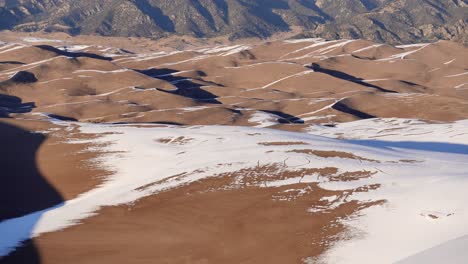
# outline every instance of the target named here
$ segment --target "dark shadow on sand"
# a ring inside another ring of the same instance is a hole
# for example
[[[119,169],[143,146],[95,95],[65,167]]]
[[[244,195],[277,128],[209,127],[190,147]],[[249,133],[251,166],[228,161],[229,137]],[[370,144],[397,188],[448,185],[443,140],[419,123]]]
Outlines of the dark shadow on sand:
[[[351,75],[344,72],[339,71],[330,69],[327,69],[322,67],[318,64],[317,63],[314,63],[308,67],[310,68],[316,72],[323,73],[331,76],[337,78],[347,81],[355,83],[366,87],[375,89],[382,92],[391,93],[398,93],[395,91],[386,89],[379,86],[368,83],[364,81],[364,79],[357,77]]]
[[[301,119],[297,117],[280,111],[262,110],[260,110],[266,113],[272,114],[278,116],[278,120],[277,121],[281,124],[302,124],[306,123]]]
[[[333,109],[338,111],[352,115],[362,119],[366,119],[375,118],[377,117],[366,113],[352,108],[340,102],[338,102],[332,106]]]
[[[3,94],[0,94],[0,117],[7,117],[12,113],[26,113],[31,112],[34,107],[35,109],[35,104],[36,103],[32,102],[23,103],[21,98],[15,96]]]
[[[41,211],[58,205],[63,203],[63,199],[59,192],[52,186],[48,182],[43,176],[37,166],[36,158],[38,150],[46,139],[45,135],[28,131],[0,120],[0,200],[0,226],[7,224],[5,220],[17,218],[27,215],[32,215],[24,221],[18,221],[21,223],[13,225],[13,233],[30,234],[42,214]],[[38,264],[41,262],[39,253],[32,240],[24,241],[22,246],[4,258],[0,257],[0,263],[5,264],[16,263]],[[14,236],[2,236],[0,233],[0,239],[14,239]]]
[[[52,46],[46,45],[37,45],[35,47],[58,54],[59,55],[73,58],[77,58],[82,57],[95,59],[102,60],[110,61],[114,60],[112,58],[99,55],[93,53],[81,52],[72,52],[61,50]]]
[[[176,122],[168,121],[156,121],[154,122],[145,122],[145,124],[165,125],[176,126],[184,126],[184,124]],[[110,124],[117,125],[128,125],[130,124],[137,125],[142,123],[134,122],[114,122]]]
[[[193,100],[198,101],[205,103],[216,104],[222,104],[216,99],[218,96],[201,88],[204,86],[210,85],[222,87],[222,85],[217,83],[207,81],[200,79],[192,79],[184,77],[173,75],[179,71],[171,69],[163,68],[159,69],[151,68],[153,69],[141,70],[135,70],[140,73],[148,76],[154,78],[166,81],[173,85],[178,89],[172,90],[168,90],[157,88],[159,91],[173,94],[193,99]],[[196,73],[200,76],[205,76],[206,74],[200,71]]]
[[[20,65],[25,65],[27,64],[22,62],[16,61],[0,61],[0,64],[5,64]]]

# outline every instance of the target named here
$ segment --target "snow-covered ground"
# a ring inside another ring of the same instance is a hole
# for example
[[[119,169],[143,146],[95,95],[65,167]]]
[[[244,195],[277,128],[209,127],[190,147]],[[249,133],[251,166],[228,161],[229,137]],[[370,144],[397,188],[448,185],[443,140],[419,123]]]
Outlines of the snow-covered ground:
[[[341,239],[321,260],[325,263],[391,263],[468,234],[467,224],[468,212],[468,195],[466,191],[468,184],[468,120],[447,124],[429,124],[416,120],[390,119],[371,119],[361,121],[339,124],[336,128],[326,129],[319,127],[311,127],[311,133],[328,136],[349,138],[348,142],[373,147],[399,155],[409,156],[415,163],[409,165],[379,166],[380,172],[370,179],[364,179],[359,182],[333,182],[322,183],[321,186],[328,189],[344,189],[363,184],[382,184],[379,189],[372,192],[357,193],[350,199],[367,200],[388,200],[384,206],[376,206],[363,210],[361,216],[343,220],[352,230],[350,234],[344,234],[351,240]],[[461,251],[441,262],[434,261],[449,252],[453,252],[464,243],[459,241],[444,246],[439,250],[434,250],[406,260],[401,263],[468,263],[468,253]],[[425,262],[426,256],[438,256],[431,262]],[[449,248],[453,245],[454,249]]]
[[[23,41],[31,43],[45,43],[43,42],[58,43],[63,42],[62,40],[58,40],[42,38],[30,37],[25,37],[27,38],[23,38]]]
[[[0,223],[0,256],[8,254],[28,238],[63,229],[78,223],[83,219],[99,213],[99,209],[105,206],[128,204],[164,190],[223,173],[269,164],[282,163],[290,170],[313,168],[337,167],[338,173],[364,171],[374,172],[373,177],[350,181],[331,181],[327,178],[313,174],[281,181],[273,178],[257,187],[271,187],[294,184],[300,182],[317,182],[323,188],[333,190],[346,190],[378,184],[380,188],[366,192],[357,192],[345,199],[337,202],[343,203],[355,200],[364,202],[386,200],[386,203],[368,208],[348,219],[341,220],[351,230],[344,234],[321,259],[312,259],[311,263],[391,263],[402,260],[406,263],[429,263],[422,261],[432,254],[441,256],[465,243],[455,240],[468,234],[468,151],[468,121],[445,124],[429,124],[414,120],[390,119],[375,119],[341,124],[334,127],[312,126],[308,133],[296,133],[262,128],[209,126],[176,127],[172,126],[140,126],[73,123],[58,123],[67,126],[77,126],[83,133],[102,134],[101,138],[88,140],[104,149],[106,154],[98,158],[101,166],[115,172],[106,182],[94,189],[56,207]],[[315,156],[295,150],[336,151],[350,153],[361,158]],[[425,253],[423,251],[453,240],[455,241]],[[266,142],[282,142],[285,144],[263,144]],[[421,252],[412,258],[404,259]],[[461,260],[468,259],[466,255]]]
[[[397,264],[417,264],[421,263],[428,264],[432,264],[449,263],[453,264],[462,263],[466,263],[468,259],[468,254],[466,250],[468,243],[468,236],[464,236],[450,241],[442,244],[430,249],[424,251],[401,261],[397,262]]]

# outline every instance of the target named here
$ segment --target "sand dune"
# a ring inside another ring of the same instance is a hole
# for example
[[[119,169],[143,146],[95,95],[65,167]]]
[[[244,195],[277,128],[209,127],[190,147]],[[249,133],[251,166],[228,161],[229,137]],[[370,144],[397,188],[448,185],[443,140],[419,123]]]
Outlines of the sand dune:
[[[444,41],[433,43],[393,47],[360,40],[325,41],[320,38],[304,41],[274,41],[263,43],[251,43],[155,52],[144,52],[140,46],[133,52],[110,47],[72,44],[65,46],[60,42],[34,46],[27,42],[23,44],[2,44],[0,58],[3,69],[0,76],[4,82],[0,84],[2,92],[36,104],[36,108],[31,112],[45,112],[82,121],[117,122],[164,122],[190,125],[205,124],[247,124],[252,114],[267,111],[278,116],[276,124],[302,116],[304,124],[323,123],[323,116],[327,116],[327,123],[361,119],[365,117],[389,117],[416,118],[439,121],[453,121],[467,118],[466,106],[467,92],[464,88],[468,77],[465,73],[467,52],[463,45]],[[16,83],[8,80],[19,70],[33,74],[38,81],[33,83]],[[196,115],[205,114],[202,122],[185,109],[192,107],[206,109]],[[333,108],[333,102],[340,103]]]

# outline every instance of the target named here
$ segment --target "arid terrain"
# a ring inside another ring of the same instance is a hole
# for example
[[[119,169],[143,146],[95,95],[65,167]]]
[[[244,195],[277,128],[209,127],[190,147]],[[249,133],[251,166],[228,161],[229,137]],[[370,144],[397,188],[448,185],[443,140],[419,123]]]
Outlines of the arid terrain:
[[[7,205],[0,215],[0,263],[347,263],[463,263],[468,257],[461,249],[468,244],[468,173],[468,47],[457,42],[443,41],[396,46],[361,40],[292,39],[279,35],[263,41],[247,39],[232,42],[225,38],[207,39],[172,37],[157,41],[141,38],[71,37],[62,33],[22,33],[2,32],[0,36],[0,128],[1,204]]]
[[[195,47],[171,51],[171,42],[165,47],[166,51],[146,51],[143,45],[135,50],[89,45],[69,45],[69,41],[51,40],[25,37],[21,43],[4,43],[0,48],[0,89],[3,94],[23,100],[6,110],[13,116],[40,119],[52,115],[59,119],[69,119],[84,122],[119,123],[165,123],[185,125],[230,125],[301,128],[289,124],[309,124],[342,122],[374,117],[412,118],[437,121],[454,121],[468,118],[468,73],[467,69],[468,53],[465,45],[444,41],[396,47],[359,40],[324,41],[320,39],[282,40],[258,43]],[[27,112],[26,102],[35,102]]]

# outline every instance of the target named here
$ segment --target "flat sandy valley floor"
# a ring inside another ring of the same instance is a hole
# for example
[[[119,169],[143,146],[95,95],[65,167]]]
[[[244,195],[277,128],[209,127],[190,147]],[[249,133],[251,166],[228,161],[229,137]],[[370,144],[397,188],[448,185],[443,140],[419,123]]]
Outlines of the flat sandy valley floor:
[[[187,38],[174,38],[157,41],[131,38],[71,37],[61,34],[22,34],[3,32],[0,36],[0,202],[0,263],[345,263],[468,263],[468,221],[468,48],[462,44],[445,41],[398,46],[392,46],[361,40],[288,39],[254,40],[232,43],[224,39],[198,40]]]

